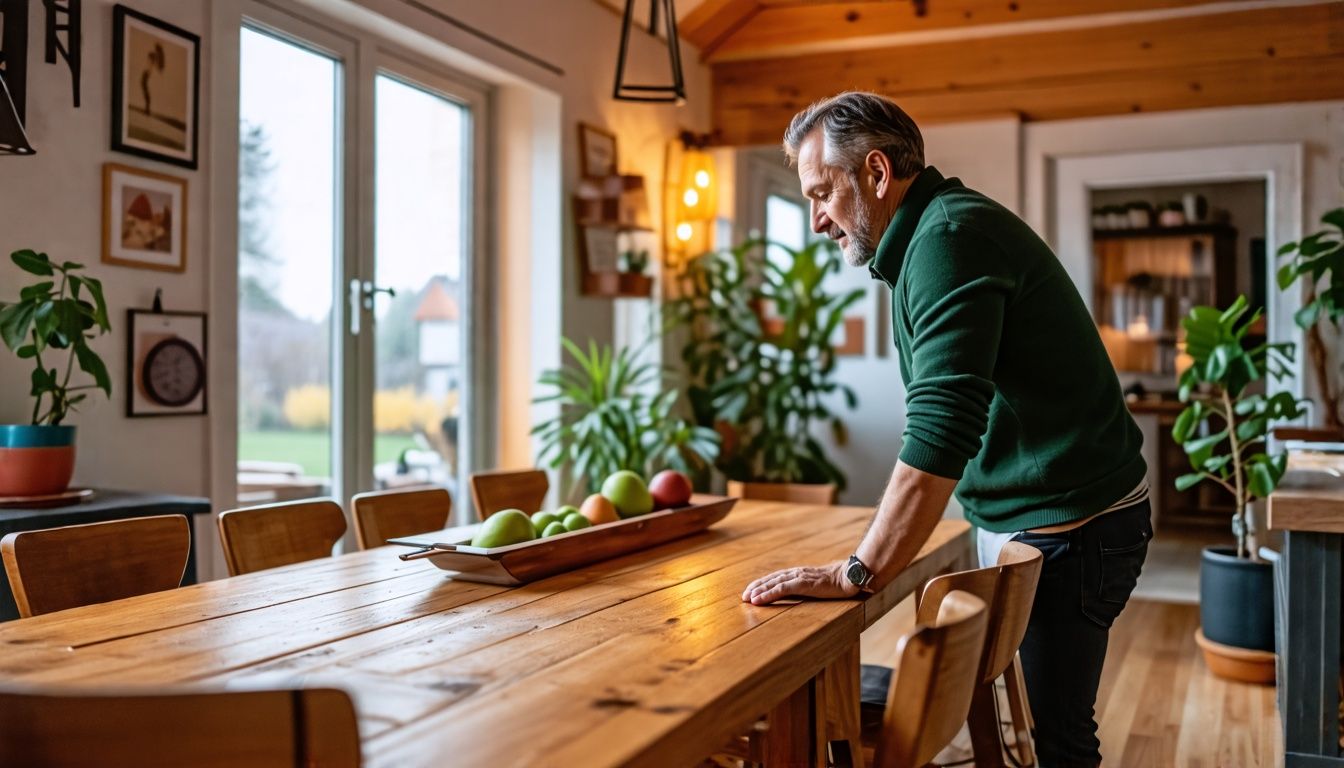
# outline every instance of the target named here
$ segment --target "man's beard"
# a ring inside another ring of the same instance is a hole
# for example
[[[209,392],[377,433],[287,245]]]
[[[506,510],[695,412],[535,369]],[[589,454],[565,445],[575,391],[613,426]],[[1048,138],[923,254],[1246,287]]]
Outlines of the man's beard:
[[[846,263],[853,267],[863,267],[875,258],[875,247],[871,237],[871,231],[873,218],[872,211],[860,194],[855,182],[854,191],[855,207],[853,213],[851,227],[844,232],[849,244],[842,251]]]

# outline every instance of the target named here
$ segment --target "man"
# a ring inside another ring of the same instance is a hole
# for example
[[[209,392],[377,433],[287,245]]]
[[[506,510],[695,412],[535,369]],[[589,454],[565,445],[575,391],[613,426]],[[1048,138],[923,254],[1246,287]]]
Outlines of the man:
[[[794,116],[783,143],[811,206],[811,228],[838,241],[850,266],[866,266],[892,290],[892,324],[906,391],[906,426],[898,460],[869,529],[848,561],[782,570],[750,583],[742,598],[759,606],[787,596],[848,597],[884,586],[910,562],[935,528],[954,489],[977,533],[982,564],[993,564],[1004,542],[1014,538],[1041,549],[1045,562],[1021,656],[1036,727],[1041,766],[1093,766],[1101,762],[1093,710],[1110,626],[1128,599],[1143,563],[1151,533],[1140,432],[1125,407],[1117,379],[1091,318],[1072,282],[1048,246],[1012,212],[924,164],[922,135],[897,104],[875,94],[848,92],[819,102]]]

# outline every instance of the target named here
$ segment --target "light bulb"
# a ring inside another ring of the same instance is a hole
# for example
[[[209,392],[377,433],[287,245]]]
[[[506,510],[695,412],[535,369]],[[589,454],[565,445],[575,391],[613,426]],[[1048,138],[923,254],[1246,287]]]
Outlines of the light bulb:
[[[710,176],[708,172],[702,169],[695,172],[694,179],[695,185],[701,188],[708,188],[710,184]]]
[[[684,191],[683,200],[684,204],[688,207],[695,207],[699,201],[699,195],[695,189],[688,189]]]
[[[676,235],[679,240],[683,242],[690,241],[692,234],[692,226],[688,223],[684,222],[677,225],[676,230]]]

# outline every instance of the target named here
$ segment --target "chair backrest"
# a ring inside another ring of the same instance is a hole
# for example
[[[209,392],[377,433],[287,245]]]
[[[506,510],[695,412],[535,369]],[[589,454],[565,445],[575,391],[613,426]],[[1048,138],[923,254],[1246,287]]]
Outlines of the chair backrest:
[[[1042,556],[1039,550],[1024,543],[1011,541],[1002,548],[997,565],[939,576],[929,581],[922,592],[917,617],[919,622],[928,622],[945,595],[957,589],[975,595],[988,605],[989,634],[986,642],[981,667],[981,683],[997,679],[1012,661],[1025,635],[1042,566]]]
[[[507,509],[519,509],[529,514],[540,510],[549,489],[549,483],[544,469],[482,472],[471,474],[470,481],[478,517],[481,521],[499,511]]]
[[[986,636],[988,617],[985,603],[974,595],[954,590],[941,599],[933,624],[921,623],[898,641],[898,654],[875,758],[876,768],[915,768],[928,763],[953,740],[967,719],[978,678],[978,663]]]
[[[56,689],[5,688],[0,693],[0,766],[38,765],[51,767],[99,765],[172,766],[219,766],[356,768],[362,762],[354,707],[347,693],[333,689],[164,693],[127,692],[111,693]]]
[[[442,529],[447,526],[453,502],[448,491],[440,487],[422,487],[361,493],[352,497],[351,506],[357,540],[361,550],[384,545],[388,539],[403,537]]]
[[[89,604],[100,603],[177,587],[182,579],[188,559],[191,538],[187,518],[181,515],[161,515],[13,533],[0,540],[0,552],[21,618]]]
[[[782,483],[748,482],[729,480],[727,484],[727,495],[743,499],[822,505],[835,505],[839,488],[834,484]]]
[[[331,499],[310,499],[231,510],[221,513],[218,520],[222,546],[230,574],[238,575],[329,556],[335,544],[345,533],[347,526],[345,516],[339,504]]]

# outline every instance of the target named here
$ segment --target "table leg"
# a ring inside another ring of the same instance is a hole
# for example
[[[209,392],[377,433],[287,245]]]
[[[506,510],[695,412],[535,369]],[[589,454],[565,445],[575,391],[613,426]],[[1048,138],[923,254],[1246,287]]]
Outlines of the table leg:
[[[1344,758],[1340,758],[1338,717],[1341,631],[1341,536],[1321,533],[1290,531],[1285,534],[1283,557],[1286,609],[1282,653],[1283,678],[1280,682],[1279,702],[1284,724],[1285,763],[1288,768],[1330,765],[1344,766]]]
[[[832,763],[837,766],[863,767],[860,713],[860,645],[856,642],[820,673],[818,689],[823,702],[821,707],[825,717],[824,738],[832,753]]]
[[[764,738],[764,763],[767,768],[800,768],[826,765],[825,744],[820,737],[824,727],[823,711],[818,707],[820,675],[810,680],[771,710],[766,718],[769,726]]]

